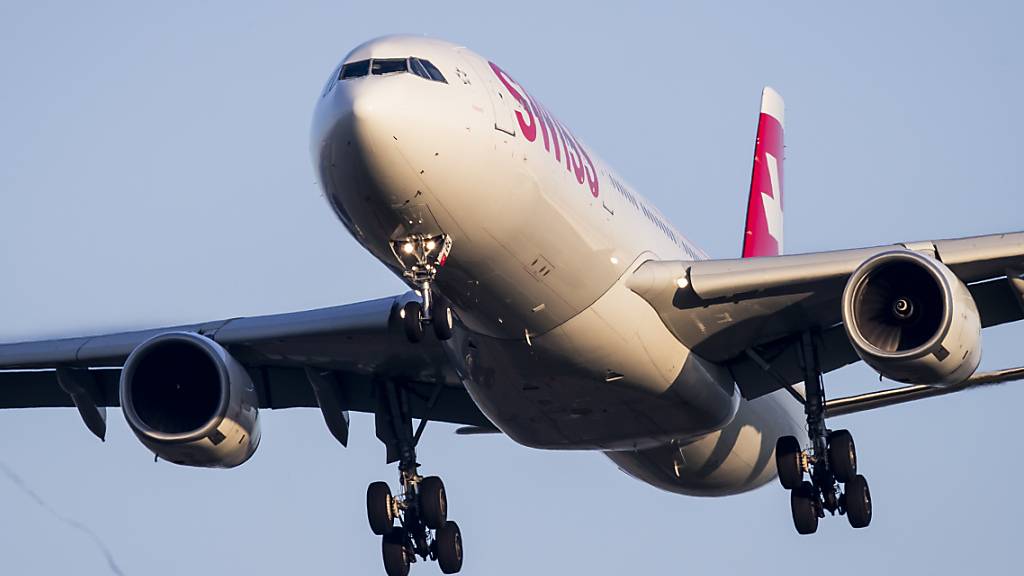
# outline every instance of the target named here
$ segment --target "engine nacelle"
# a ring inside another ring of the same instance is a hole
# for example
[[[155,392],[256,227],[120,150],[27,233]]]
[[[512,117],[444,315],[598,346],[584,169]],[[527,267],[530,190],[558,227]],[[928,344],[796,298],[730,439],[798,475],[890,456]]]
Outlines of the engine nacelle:
[[[229,468],[243,464],[255,451],[259,442],[258,397],[251,379],[242,365],[213,340],[195,333],[173,332],[155,336],[137,347],[128,358],[123,368],[120,383],[120,401],[126,420],[141,442],[160,458],[180,465]]]
[[[961,383],[975,372],[981,359],[981,323],[976,304],[966,286],[949,268],[933,258],[911,250],[887,252],[871,257],[858,267],[850,277],[843,294],[842,315],[850,342],[861,359],[885,377],[904,383],[949,386]]]

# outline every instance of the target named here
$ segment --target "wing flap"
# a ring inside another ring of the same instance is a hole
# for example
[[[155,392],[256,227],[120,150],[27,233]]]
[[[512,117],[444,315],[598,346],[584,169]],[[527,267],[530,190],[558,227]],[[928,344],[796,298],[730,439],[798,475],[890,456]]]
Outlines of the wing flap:
[[[0,371],[0,409],[31,407],[75,407],[72,397],[60,386],[55,370],[35,370],[31,371]],[[99,401],[102,406],[119,406],[118,390],[120,370],[114,369],[92,370],[91,372],[103,394]]]

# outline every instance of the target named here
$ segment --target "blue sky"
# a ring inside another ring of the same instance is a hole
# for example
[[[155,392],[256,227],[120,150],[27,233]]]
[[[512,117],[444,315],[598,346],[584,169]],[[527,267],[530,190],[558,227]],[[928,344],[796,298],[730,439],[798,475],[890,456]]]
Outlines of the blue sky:
[[[394,32],[423,33],[463,43],[501,64],[705,250],[719,258],[738,255],[760,88],[769,83],[786,97],[786,249],[797,252],[1024,229],[1021,156],[1024,119],[1012,98],[1022,94],[1020,8],[1014,3],[950,6],[933,3],[676,3],[523,3],[322,2],[291,6],[252,2],[2,3],[0,11],[0,339],[9,340],[312,308],[396,293],[404,287],[351,240],[321,198],[309,160],[308,129],[313,105],[326,76],[349,49],[368,38]],[[444,476],[452,514],[465,531],[466,574],[581,573],[736,573],[798,565],[826,564],[832,574],[1007,572],[1017,556],[1019,448],[1015,443],[1024,390],[1011,385],[845,418],[834,425],[852,428],[876,504],[872,527],[854,532],[843,518],[824,522],[815,537],[798,537],[790,523],[787,494],[775,484],[737,498],[697,499],[665,494],[628,478],[598,454],[531,451],[501,437],[456,437],[447,425],[430,425],[421,452],[424,471]],[[266,412],[261,449],[249,463],[230,471],[188,469],[154,461],[113,410],[106,444],[92,438],[71,409],[0,412],[0,461],[45,503],[45,507],[0,473],[0,569],[11,574],[112,573],[101,546],[124,574],[238,573],[379,573],[381,552],[365,521],[364,487],[375,479],[395,480],[366,415],[354,416],[351,448],[337,445],[314,410]],[[983,369],[1020,363],[1020,325],[986,331]],[[841,395],[878,385],[877,376],[860,365],[828,376],[828,392]],[[438,574],[436,565],[416,565],[415,574]]]

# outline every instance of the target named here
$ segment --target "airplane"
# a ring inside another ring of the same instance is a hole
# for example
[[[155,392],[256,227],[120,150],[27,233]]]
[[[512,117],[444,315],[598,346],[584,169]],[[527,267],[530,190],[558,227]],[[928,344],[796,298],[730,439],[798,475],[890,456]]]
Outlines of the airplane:
[[[157,458],[185,466],[231,468],[248,461],[260,443],[259,409],[319,408],[329,433],[347,446],[350,411],[371,413],[388,463],[398,463],[398,486],[376,481],[367,488],[367,521],[380,540],[386,574],[407,575],[413,562],[436,561],[444,574],[459,573],[464,556],[460,526],[448,517],[448,499],[441,477],[421,474],[416,448],[430,421],[456,424],[461,435],[500,433],[532,449],[600,451],[625,473],[662,490],[693,496],[726,496],[754,490],[776,478],[789,493],[793,523],[799,534],[814,534],[822,517],[844,515],[855,529],[870,525],[873,504],[850,431],[828,428],[834,417],[1024,378],[1024,366],[980,373],[981,329],[1024,319],[1024,232],[789,255],[783,253],[784,103],[771,87],[762,92],[741,258],[713,259],[694,244],[504,69],[464,47],[437,39],[399,35],[373,39],[353,49],[331,73],[315,105],[311,131],[311,158],[327,203],[356,241],[410,287],[406,293],[316,310],[57,339],[0,344],[0,408],[76,407],[87,429],[103,440],[108,407],[120,407],[133,433]],[[860,360],[899,386],[835,399],[826,396],[823,375]]]

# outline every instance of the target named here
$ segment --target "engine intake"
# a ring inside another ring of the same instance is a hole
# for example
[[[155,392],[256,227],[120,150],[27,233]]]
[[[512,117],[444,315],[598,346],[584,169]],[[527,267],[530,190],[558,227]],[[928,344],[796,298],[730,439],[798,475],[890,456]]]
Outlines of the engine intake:
[[[196,333],[177,332],[158,335],[140,345],[131,353],[122,370],[120,385],[120,400],[127,422],[141,442],[159,457],[178,464],[202,467],[233,467],[242,464],[254,453],[259,443],[258,398],[248,373],[225,349],[210,339]]]
[[[934,258],[913,251],[906,250],[887,252],[871,257],[858,267],[850,277],[843,294],[842,315],[850,341],[860,358],[885,377],[905,383],[951,386],[966,380],[977,368],[981,357],[980,318],[976,304],[967,288],[950,269]]]

